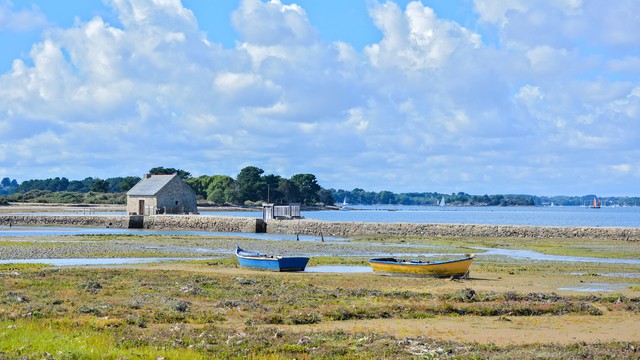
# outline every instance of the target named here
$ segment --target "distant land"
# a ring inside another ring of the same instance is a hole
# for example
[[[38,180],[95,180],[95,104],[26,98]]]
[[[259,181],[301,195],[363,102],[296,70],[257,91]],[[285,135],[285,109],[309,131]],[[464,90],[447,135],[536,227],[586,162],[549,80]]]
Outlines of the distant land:
[[[624,196],[607,196],[599,197],[595,194],[587,194],[579,196],[541,196],[522,194],[481,194],[426,192],[395,193],[390,191],[375,192],[357,188],[351,190],[337,189],[326,189],[319,185],[314,174],[297,174],[288,179],[277,175],[269,174],[265,175],[262,169],[253,166],[249,166],[242,169],[235,178],[225,175],[206,175],[195,177],[185,170],[160,167],[150,169],[148,174],[177,174],[182,178],[196,191],[199,203],[203,205],[243,205],[254,206],[265,202],[276,203],[301,203],[305,205],[343,206],[350,205],[381,205],[489,206],[592,206],[595,200],[600,207],[613,207],[640,206],[640,197]],[[126,200],[125,193],[142,178],[136,176],[103,179],[88,177],[83,180],[69,180],[64,177],[28,180],[21,183],[6,176],[0,183],[0,205],[6,205],[11,202],[124,204]]]

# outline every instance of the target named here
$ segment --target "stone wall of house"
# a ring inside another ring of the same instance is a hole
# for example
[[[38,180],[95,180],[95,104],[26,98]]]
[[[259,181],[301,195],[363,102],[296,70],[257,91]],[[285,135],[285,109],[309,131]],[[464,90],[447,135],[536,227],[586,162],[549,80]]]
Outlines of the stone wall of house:
[[[147,209],[153,208],[157,208],[157,199],[152,196],[127,196],[127,214],[138,214],[139,209],[138,208],[140,200],[144,200],[144,208]],[[139,214],[142,215],[144,214]]]
[[[169,182],[158,192],[157,197],[158,201],[156,206],[161,209],[165,209],[165,212],[170,213],[197,213],[196,194],[191,187],[178,177],[175,177]]]
[[[329,222],[305,219],[297,220],[271,220],[265,225],[262,219],[253,218],[188,215],[168,215],[144,216],[114,215],[0,215],[0,226],[17,225],[43,225],[131,228],[164,229],[178,229],[223,232],[265,232],[279,234],[348,237],[363,235],[398,236],[484,237],[525,238],[589,238],[640,241],[640,228],[584,227],[552,227],[530,226],[494,225],[424,224],[404,223]]]
[[[126,210],[128,214],[146,215],[165,214],[182,214],[197,213],[196,193],[186,182],[176,176],[163,187],[158,192],[155,196],[147,195],[127,195],[127,205]],[[144,200],[144,213],[139,213],[139,201]]]

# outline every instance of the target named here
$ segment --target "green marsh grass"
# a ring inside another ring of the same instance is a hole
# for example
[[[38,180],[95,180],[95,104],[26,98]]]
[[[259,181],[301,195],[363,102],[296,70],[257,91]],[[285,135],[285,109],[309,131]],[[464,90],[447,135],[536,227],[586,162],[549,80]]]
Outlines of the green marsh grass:
[[[185,359],[216,358],[329,358],[365,359],[385,357],[422,358],[432,356],[465,357],[477,355],[481,358],[534,354],[530,346],[482,346],[478,344],[447,342],[430,339],[407,339],[372,333],[353,333],[308,330],[286,331],[272,326],[303,326],[335,321],[374,319],[432,319],[438,316],[518,316],[579,314],[590,316],[601,316],[600,306],[608,306],[608,311],[637,312],[638,298],[623,296],[562,296],[552,293],[533,293],[527,294],[478,291],[469,288],[442,293],[404,288],[412,283],[411,279],[382,277],[371,274],[345,274],[322,276],[317,274],[237,273],[200,273],[192,271],[172,271],[151,269],[49,268],[30,265],[0,266],[6,275],[0,278],[0,348],[6,358],[41,358],[51,356],[62,359],[176,358]],[[215,264],[196,262],[183,265],[218,268],[234,267],[232,258]],[[569,347],[558,346],[549,348],[554,357],[571,358]],[[632,350],[612,344],[613,353],[624,358]],[[589,344],[594,352],[608,350],[607,344]]]
[[[113,359],[154,358],[177,359],[264,359],[479,358],[637,358],[639,342],[600,342],[576,344],[501,345],[446,341],[422,337],[395,337],[382,332],[329,330],[333,323],[364,320],[423,319],[430,322],[442,317],[464,318],[468,316],[496,318],[539,316],[547,318],[576,315],[597,319],[609,312],[633,315],[640,314],[640,299],[632,291],[640,291],[637,285],[628,285],[626,294],[559,295],[552,292],[493,291],[473,289],[483,281],[463,281],[451,287],[440,287],[445,280],[386,277],[370,274],[265,273],[238,269],[236,259],[228,256],[172,263],[172,270],[165,270],[160,263],[135,268],[53,267],[40,264],[0,264],[0,358]],[[559,276],[579,282],[637,283],[637,279],[605,277],[606,273],[640,273],[640,266],[592,263],[547,262],[541,267],[537,262],[478,257],[472,266],[472,273],[490,274],[492,281],[508,278]],[[401,252],[424,253],[426,245],[438,252],[470,252],[470,246],[527,248],[546,247],[553,252],[576,248],[607,250],[606,246],[591,243],[567,242],[567,248],[553,246],[553,240],[532,241],[496,239],[385,238],[383,249],[393,251],[392,243],[402,243]],[[128,248],[128,256],[187,255],[171,251],[137,251],[136,247],[151,244],[229,248],[240,239],[187,236],[92,236],[80,237],[70,236],[63,239],[109,244],[118,243],[122,248],[116,251],[95,250],[94,257],[123,256]],[[292,247],[301,252],[323,250],[327,243],[277,242],[246,241],[253,247],[280,250]],[[330,265],[368,266],[368,256],[313,256],[309,266]],[[335,245],[355,252],[359,249],[381,249],[366,242],[381,240],[374,237]]]

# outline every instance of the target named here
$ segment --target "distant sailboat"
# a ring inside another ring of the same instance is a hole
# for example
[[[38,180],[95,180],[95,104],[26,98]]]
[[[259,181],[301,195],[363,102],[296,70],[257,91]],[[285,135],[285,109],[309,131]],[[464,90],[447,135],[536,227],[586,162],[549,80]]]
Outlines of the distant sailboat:
[[[444,195],[439,203],[439,206],[443,207],[446,206],[445,201]]]
[[[347,201],[347,197],[345,196],[342,203],[339,208],[341,209],[339,210],[348,210],[348,205],[349,205]]]
[[[595,208],[593,209],[600,208],[601,208],[601,203],[597,196],[594,196],[593,203],[591,207],[589,208]]]

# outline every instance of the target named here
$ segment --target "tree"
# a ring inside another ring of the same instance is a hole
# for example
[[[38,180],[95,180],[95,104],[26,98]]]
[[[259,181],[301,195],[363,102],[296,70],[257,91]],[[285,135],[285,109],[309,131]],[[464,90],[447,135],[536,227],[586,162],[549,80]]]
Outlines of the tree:
[[[51,192],[56,192],[63,191],[67,190],[69,183],[68,179],[66,177],[62,177],[62,178],[57,177],[54,179],[52,179],[47,189],[53,191]]]
[[[396,203],[396,201],[395,194],[389,191],[382,191],[380,192],[379,192],[376,198],[377,198],[377,203],[382,204],[387,204]]]
[[[281,181],[282,177],[275,175],[271,174],[262,176],[262,181],[265,183],[266,187],[265,186],[266,193],[263,194],[262,199],[269,203],[280,203],[284,202],[284,195],[278,190],[280,179]]]
[[[261,176],[265,171],[261,169],[253,166],[249,166],[242,169],[241,170],[236,179],[235,183],[238,188],[239,196],[242,202],[249,200],[250,201],[256,201],[261,200],[261,196],[263,192],[263,187],[266,191],[266,185],[262,180]]]
[[[284,178],[279,181],[277,190],[282,194],[282,198],[283,202],[289,203],[302,202],[302,196],[300,190],[296,184],[289,180]]]
[[[3,195],[8,195],[13,193],[18,187],[18,185],[15,179],[13,180],[7,177],[3,178],[0,184],[0,194]]]
[[[134,176],[130,176],[126,177],[119,183],[118,188],[119,188],[121,192],[127,192],[141,180],[140,177]]]
[[[321,189],[318,194],[320,202],[324,204],[326,206],[331,206],[335,205],[335,199],[334,199],[332,191],[327,189]]]
[[[312,205],[319,202],[319,192],[321,188],[317,183],[315,175],[311,174],[296,174],[290,178],[292,183],[296,184],[300,191],[303,203],[307,205]]]
[[[167,175],[176,174],[181,178],[186,181],[187,179],[191,178],[191,174],[188,172],[184,170],[172,168],[156,167],[149,170],[149,174],[154,175]]]
[[[90,188],[90,191],[93,192],[104,193],[109,192],[109,184],[106,180],[96,179],[93,183]]]
[[[207,189],[213,180],[213,176],[203,175],[196,178],[191,178],[186,181],[189,186],[195,191],[197,195],[203,198],[207,198],[208,194]]]
[[[211,177],[211,180],[206,190],[207,197],[206,195],[207,200],[211,201],[216,204],[223,204],[233,202],[233,199],[230,195],[233,189],[234,181],[230,176],[222,175],[215,175]]]
[[[212,202],[215,204],[225,204],[226,200],[225,191],[221,189],[213,189],[213,191],[209,192],[207,198],[207,200]]]
[[[67,191],[74,192],[84,192],[82,193],[88,192],[90,188],[94,181],[94,179],[90,177],[86,178],[82,181],[76,180],[70,181],[68,187],[67,186]]]

